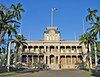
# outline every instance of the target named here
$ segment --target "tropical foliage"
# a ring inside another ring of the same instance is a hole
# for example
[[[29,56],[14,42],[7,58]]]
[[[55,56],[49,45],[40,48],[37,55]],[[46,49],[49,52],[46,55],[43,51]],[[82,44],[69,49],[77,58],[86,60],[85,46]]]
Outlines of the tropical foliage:
[[[14,40],[11,42],[15,44],[15,50],[14,54],[15,58],[15,62],[20,61],[20,58],[18,61],[17,58],[18,60],[17,56],[20,55],[21,55],[21,51],[22,49],[23,51],[23,47],[28,44],[24,41],[26,40],[24,36],[19,34],[20,35],[17,35],[15,40]],[[20,49],[20,48],[21,46],[21,50],[18,49]]]
[[[100,45],[98,35],[100,36],[100,16],[97,14],[98,10],[96,9],[92,9],[88,8],[88,15],[86,16],[86,20],[91,26],[92,27],[88,28],[86,32],[82,35],[81,35],[80,39],[81,43],[85,43],[84,44],[87,48],[87,53],[88,51],[87,56],[90,58],[92,58],[92,60],[95,60],[95,65],[97,65],[97,55],[98,57],[100,55],[97,51],[99,51],[100,50],[99,46],[100,47],[99,43]],[[98,53],[98,55],[96,54]]]
[[[0,55],[1,59],[0,60],[3,60],[1,61],[7,63],[8,48],[10,44],[10,42],[15,44],[15,48],[11,50],[15,53],[15,52],[18,53],[18,51],[19,47],[24,45],[25,41],[24,43],[25,39],[23,35],[19,35],[18,32],[19,27],[20,29],[20,24],[19,20],[21,20],[21,13],[25,11],[24,10],[22,7],[22,4],[18,3],[19,4],[13,4],[9,7],[7,7],[1,4],[0,7]],[[5,57],[2,58],[3,54]]]

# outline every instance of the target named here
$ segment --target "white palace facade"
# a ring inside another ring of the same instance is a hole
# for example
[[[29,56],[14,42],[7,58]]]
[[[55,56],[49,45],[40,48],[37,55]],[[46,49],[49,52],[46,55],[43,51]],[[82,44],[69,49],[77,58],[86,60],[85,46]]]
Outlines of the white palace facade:
[[[82,59],[84,58],[82,55],[82,54],[87,52],[85,52],[85,48],[84,44],[81,44],[81,46],[79,41],[73,41],[61,40],[60,31],[58,31],[58,28],[53,26],[54,27],[47,27],[45,31],[44,32],[44,38],[43,40],[33,41],[27,41],[28,44],[24,51],[22,52],[20,58],[22,63],[24,63],[29,66],[34,66],[34,63],[43,63],[47,65],[50,69],[74,69],[78,67],[80,63],[81,64],[82,63]]]

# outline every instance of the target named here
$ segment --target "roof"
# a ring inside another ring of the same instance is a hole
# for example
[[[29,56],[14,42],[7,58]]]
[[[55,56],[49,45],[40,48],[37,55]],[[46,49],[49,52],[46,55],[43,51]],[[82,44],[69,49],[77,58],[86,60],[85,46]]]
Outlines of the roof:
[[[60,31],[58,31],[58,28],[54,26],[50,26],[46,28],[46,32],[45,30],[44,33],[48,33],[50,30],[54,30],[56,34],[57,33],[60,33]]]

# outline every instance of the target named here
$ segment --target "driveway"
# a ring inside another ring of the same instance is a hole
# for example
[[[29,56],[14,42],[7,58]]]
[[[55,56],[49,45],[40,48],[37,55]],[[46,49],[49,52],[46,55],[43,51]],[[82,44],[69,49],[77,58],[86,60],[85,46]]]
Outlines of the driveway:
[[[3,77],[90,77],[85,71],[79,70],[50,70],[48,71],[43,71],[31,73],[15,74],[17,75],[2,76]]]

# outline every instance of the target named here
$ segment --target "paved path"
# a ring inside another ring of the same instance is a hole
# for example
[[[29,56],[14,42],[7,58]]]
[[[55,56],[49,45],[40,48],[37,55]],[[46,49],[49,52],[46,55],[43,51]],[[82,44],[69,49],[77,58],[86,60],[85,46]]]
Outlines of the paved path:
[[[87,73],[81,70],[51,70],[49,71],[43,71],[32,73],[26,73],[13,75],[7,76],[2,76],[3,77],[90,77]],[[0,76],[0,77],[1,77],[1,76]]]

